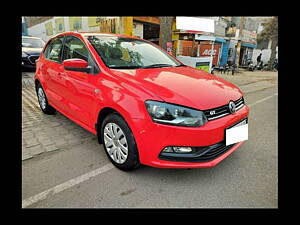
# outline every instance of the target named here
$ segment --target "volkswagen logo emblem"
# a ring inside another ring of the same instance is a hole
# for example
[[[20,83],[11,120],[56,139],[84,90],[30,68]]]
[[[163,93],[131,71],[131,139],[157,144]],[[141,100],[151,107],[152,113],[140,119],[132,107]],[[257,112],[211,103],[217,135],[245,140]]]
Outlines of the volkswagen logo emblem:
[[[232,101],[230,101],[229,104],[229,110],[231,114],[232,114],[236,112],[236,106],[234,102]]]

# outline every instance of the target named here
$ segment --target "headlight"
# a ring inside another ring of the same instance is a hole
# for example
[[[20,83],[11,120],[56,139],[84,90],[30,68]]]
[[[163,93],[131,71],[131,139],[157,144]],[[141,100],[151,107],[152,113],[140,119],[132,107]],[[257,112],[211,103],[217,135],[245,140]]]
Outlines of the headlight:
[[[28,54],[22,51],[22,57],[27,57],[28,55]]]
[[[203,126],[207,121],[207,119],[203,112],[199,110],[196,110],[180,106],[167,103],[160,102],[148,100],[145,103],[147,110],[152,118],[153,121],[158,123],[167,124],[178,126],[196,127]]]

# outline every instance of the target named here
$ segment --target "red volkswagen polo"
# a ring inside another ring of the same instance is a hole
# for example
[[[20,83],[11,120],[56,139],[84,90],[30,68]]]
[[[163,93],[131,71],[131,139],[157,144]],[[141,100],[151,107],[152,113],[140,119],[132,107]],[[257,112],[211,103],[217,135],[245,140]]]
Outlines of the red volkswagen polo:
[[[58,35],[49,40],[36,63],[35,85],[39,103],[42,111],[47,114],[53,114],[56,110],[97,136],[111,162],[121,170],[131,170],[137,168],[142,164],[155,167],[170,168],[188,168],[211,167],[216,165],[239,147],[248,137],[248,116],[249,110],[244,101],[243,95],[238,87],[220,78],[200,70],[184,65],[159,47],[150,42],[137,38],[127,36],[110,34],[66,32]]]

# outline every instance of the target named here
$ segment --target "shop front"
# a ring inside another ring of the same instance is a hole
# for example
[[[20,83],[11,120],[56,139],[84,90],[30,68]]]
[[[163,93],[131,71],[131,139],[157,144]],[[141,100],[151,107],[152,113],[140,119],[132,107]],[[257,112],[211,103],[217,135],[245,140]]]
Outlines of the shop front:
[[[207,69],[210,68],[210,70],[213,65],[217,66],[222,65],[227,63],[228,49],[229,42],[223,38],[200,34],[186,33],[180,33],[177,47],[176,56],[182,58],[182,56],[189,57],[194,57],[199,58],[199,64],[201,67],[206,69],[204,70],[211,71]],[[209,67],[205,66],[205,62],[202,61],[203,58],[204,60]],[[191,62],[191,58],[186,61]]]
[[[239,62],[239,66],[243,67],[247,67],[248,61],[252,59],[253,51],[256,47],[256,45],[251,43],[243,42],[242,41],[241,46]]]
[[[199,55],[202,56],[213,56],[213,59],[212,64],[216,66],[218,66],[223,65],[227,63],[228,49],[228,44],[225,39],[220,37],[206,36],[200,35],[202,36],[197,37],[196,40],[199,40],[199,47],[198,45],[199,51]]]
[[[221,50],[220,50],[218,66],[225,66],[223,65],[227,64],[228,56],[229,46],[229,42],[228,38],[226,38],[216,37],[216,42],[221,44]]]
[[[198,46],[198,50],[197,55],[203,57],[212,57],[212,65],[218,65],[221,48],[221,44],[220,42],[216,42],[216,38],[212,36],[196,35],[195,40],[199,41],[198,42],[197,44]]]
[[[195,37],[199,34],[184,32],[178,32],[178,39],[176,42],[176,57],[183,63],[191,66],[205,71],[210,73],[213,63],[217,61],[218,59],[219,46],[214,46],[212,41],[209,39],[205,39],[207,40],[201,42],[198,38]]]
[[[141,38],[152,42],[158,45],[159,43],[160,25],[160,21],[158,17],[133,17],[133,36],[137,36]]]
[[[257,44],[256,40],[257,36],[257,34],[255,31],[243,30],[241,40],[241,45],[239,62],[239,66],[242,67],[247,67],[248,61],[252,59],[253,51],[256,48]]]

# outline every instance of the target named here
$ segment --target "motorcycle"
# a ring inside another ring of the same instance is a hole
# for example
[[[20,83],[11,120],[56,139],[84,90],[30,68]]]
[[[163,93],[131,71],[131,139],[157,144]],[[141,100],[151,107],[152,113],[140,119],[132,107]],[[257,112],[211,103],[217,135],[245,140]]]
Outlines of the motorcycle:
[[[247,69],[250,71],[254,71],[255,67],[255,66],[252,60],[250,60],[248,61],[248,65]]]
[[[278,70],[278,59],[275,59],[273,65],[273,70],[274,68],[277,72]]]
[[[264,61],[260,61],[258,65],[256,67],[257,70],[263,70],[264,67],[263,62]]]
[[[214,74],[215,66],[216,65],[212,65],[211,72],[211,74]]]

